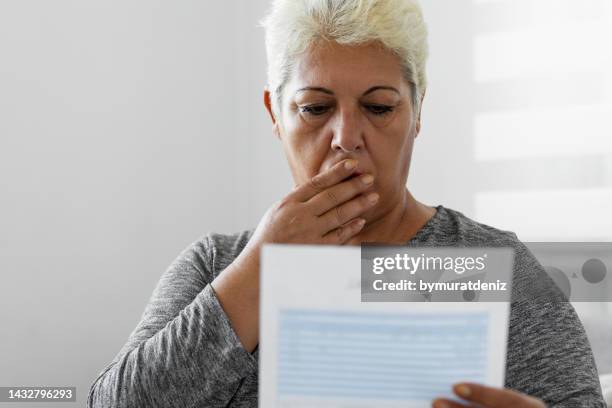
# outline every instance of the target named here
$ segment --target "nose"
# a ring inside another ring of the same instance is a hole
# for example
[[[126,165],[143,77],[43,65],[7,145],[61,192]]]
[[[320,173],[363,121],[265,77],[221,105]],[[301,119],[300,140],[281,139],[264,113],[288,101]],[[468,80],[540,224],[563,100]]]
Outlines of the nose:
[[[359,114],[349,109],[345,109],[343,110],[339,110],[332,129],[333,135],[331,146],[332,150],[342,152],[350,153],[359,151],[364,148],[363,129],[359,122],[360,122]]]

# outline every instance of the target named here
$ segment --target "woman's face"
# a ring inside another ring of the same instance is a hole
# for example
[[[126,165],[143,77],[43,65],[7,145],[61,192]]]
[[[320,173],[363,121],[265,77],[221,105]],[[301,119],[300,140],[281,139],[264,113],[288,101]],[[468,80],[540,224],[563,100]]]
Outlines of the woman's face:
[[[333,43],[318,47],[312,47],[297,60],[291,77],[284,88],[281,106],[281,121],[275,120],[275,132],[281,140],[295,183],[302,184],[317,174],[348,158],[358,159],[358,173],[371,173],[376,179],[371,189],[380,194],[379,204],[363,216],[368,220],[393,208],[404,194],[414,141],[420,126],[412,112],[410,87],[403,75],[399,58],[375,43],[357,46],[344,46]]]

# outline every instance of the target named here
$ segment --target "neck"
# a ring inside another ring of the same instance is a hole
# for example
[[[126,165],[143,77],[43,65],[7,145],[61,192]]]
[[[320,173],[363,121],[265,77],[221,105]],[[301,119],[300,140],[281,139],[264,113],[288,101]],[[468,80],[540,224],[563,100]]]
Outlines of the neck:
[[[346,243],[348,245],[358,245],[364,242],[374,242],[403,245],[413,237],[436,212],[435,208],[426,206],[415,199],[407,189],[404,189],[396,203],[393,207],[379,218],[366,223],[362,231]]]

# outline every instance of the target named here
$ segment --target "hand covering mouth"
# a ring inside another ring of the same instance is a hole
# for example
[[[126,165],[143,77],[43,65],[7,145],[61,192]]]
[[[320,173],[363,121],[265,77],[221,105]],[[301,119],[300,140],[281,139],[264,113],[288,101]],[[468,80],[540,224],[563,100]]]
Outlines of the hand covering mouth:
[[[356,170],[356,171],[349,175],[345,180],[350,180],[356,177],[358,177],[365,173],[364,172],[360,170]]]

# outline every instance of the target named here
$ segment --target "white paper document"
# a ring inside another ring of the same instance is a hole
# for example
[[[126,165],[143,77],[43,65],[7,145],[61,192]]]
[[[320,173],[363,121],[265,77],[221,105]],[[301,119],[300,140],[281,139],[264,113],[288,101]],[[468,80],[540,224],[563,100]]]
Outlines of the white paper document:
[[[420,408],[430,407],[432,399],[442,396],[452,397],[451,385],[460,381],[468,381],[503,387],[504,379],[509,307],[508,302],[361,302],[361,263],[359,247],[268,245],[262,251],[261,291],[259,407],[290,407],[387,407]]]

